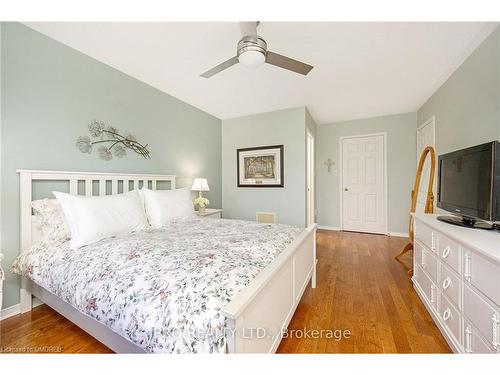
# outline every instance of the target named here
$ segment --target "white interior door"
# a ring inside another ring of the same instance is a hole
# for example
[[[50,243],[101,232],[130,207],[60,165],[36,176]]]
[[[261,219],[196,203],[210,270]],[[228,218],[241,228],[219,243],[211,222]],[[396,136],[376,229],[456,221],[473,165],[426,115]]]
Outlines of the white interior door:
[[[315,214],[314,179],[314,167],[315,163],[314,156],[314,137],[308,130],[307,135],[307,184],[306,188],[307,196],[307,226],[315,222]]]
[[[417,168],[422,151],[428,146],[432,146],[435,147],[435,124],[434,117],[433,117],[417,128]],[[424,212],[428,189],[428,183],[430,176],[430,157],[427,157],[423,168],[419,189],[417,193],[417,199],[416,212]],[[436,196],[436,175],[435,177],[433,191]]]
[[[341,139],[342,151],[342,230],[386,234],[385,191],[385,135],[371,135],[369,136],[351,137]]]

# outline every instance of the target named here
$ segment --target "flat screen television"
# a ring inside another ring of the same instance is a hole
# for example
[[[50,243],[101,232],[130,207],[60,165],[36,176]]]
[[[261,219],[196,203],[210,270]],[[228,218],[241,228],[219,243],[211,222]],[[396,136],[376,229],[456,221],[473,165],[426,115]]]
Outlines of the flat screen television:
[[[500,220],[500,145],[498,141],[491,142],[441,155],[438,158],[438,193],[437,206],[456,215],[454,216],[441,216],[437,219],[454,224],[480,228],[491,229],[492,225],[483,221],[494,222]]]

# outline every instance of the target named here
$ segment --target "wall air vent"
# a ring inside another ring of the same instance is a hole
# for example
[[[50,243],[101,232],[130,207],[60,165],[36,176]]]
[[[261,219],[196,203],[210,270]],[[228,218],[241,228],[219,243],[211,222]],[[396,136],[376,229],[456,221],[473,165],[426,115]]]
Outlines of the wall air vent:
[[[259,223],[275,224],[276,222],[276,213],[272,212],[257,212],[256,215],[256,221]]]

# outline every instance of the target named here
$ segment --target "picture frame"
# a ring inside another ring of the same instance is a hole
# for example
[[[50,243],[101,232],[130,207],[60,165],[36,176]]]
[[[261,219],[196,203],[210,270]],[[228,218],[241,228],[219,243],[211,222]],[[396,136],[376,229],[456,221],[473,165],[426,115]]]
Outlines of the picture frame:
[[[273,145],[271,146],[266,146],[237,149],[237,187],[284,187],[284,145]]]

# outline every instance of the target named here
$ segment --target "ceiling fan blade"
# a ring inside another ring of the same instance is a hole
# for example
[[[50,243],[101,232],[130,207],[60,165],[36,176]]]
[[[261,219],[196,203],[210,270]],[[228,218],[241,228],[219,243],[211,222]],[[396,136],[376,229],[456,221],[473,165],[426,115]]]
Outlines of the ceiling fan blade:
[[[214,75],[238,63],[238,58],[235,56],[224,62],[207,71],[200,75],[200,76],[205,78],[209,78]]]
[[[256,36],[257,34],[257,27],[259,23],[260,22],[254,21],[250,22],[240,22],[240,28],[242,37],[247,36]]]
[[[266,63],[280,67],[303,75],[307,75],[313,68],[313,66],[290,58],[267,50],[266,59]]]

